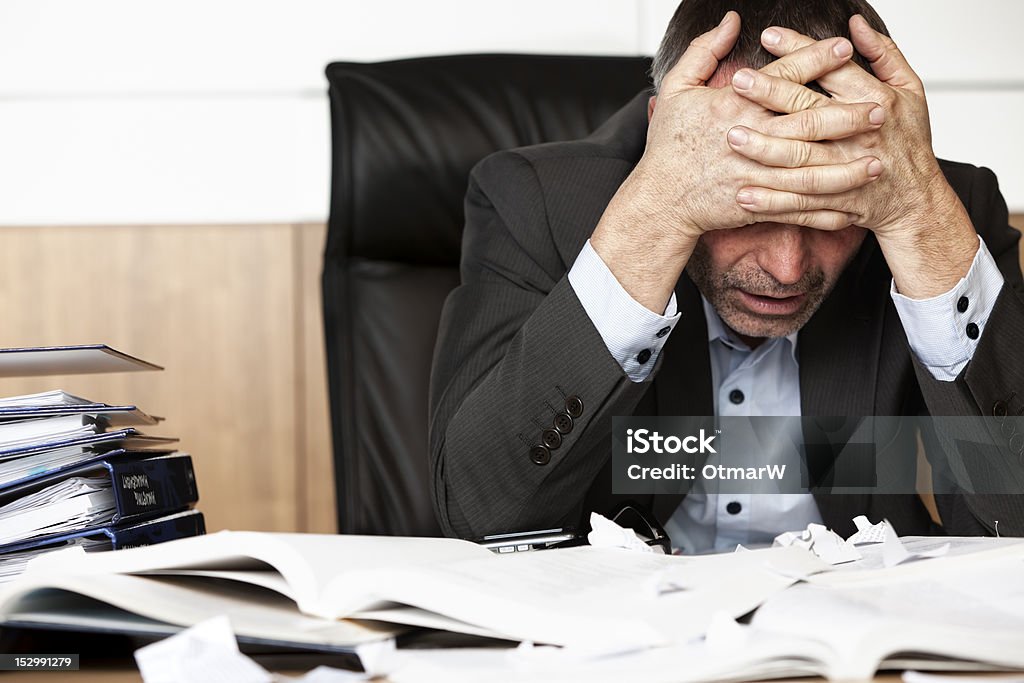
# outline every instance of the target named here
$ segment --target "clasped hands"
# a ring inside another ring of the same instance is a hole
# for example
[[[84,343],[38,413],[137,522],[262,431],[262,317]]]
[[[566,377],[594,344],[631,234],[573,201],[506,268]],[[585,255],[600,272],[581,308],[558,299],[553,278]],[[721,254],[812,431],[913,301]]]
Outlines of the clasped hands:
[[[667,212],[682,237],[695,240],[704,232],[770,222],[834,231],[854,225],[874,231],[900,288],[928,297],[943,291],[965,273],[978,243],[963,207],[943,175],[932,150],[927,104],[922,83],[891,39],[873,30],[859,14],[849,20],[852,42],[840,37],[817,41],[782,27],[768,28],[761,37],[763,47],[779,59],[758,70],[741,67],[723,87],[707,87],[739,35],[740,17],[731,11],[715,29],[695,39],[661,84],[649,125],[647,146],[636,173],[652,182],[644,183],[646,198]],[[934,270],[934,252],[952,249],[947,275],[921,280],[922,271]],[[855,49],[869,61],[873,75],[850,60]],[[831,98],[804,85],[816,80]]]

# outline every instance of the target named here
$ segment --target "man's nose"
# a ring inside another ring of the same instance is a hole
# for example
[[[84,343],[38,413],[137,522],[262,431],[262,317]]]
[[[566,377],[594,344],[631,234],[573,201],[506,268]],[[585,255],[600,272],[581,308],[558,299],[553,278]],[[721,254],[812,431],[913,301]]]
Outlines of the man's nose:
[[[799,281],[807,271],[809,253],[805,228],[789,225],[775,225],[765,231],[761,247],[758,251],[757,260],[759,266],[783,285],[790,285]]]

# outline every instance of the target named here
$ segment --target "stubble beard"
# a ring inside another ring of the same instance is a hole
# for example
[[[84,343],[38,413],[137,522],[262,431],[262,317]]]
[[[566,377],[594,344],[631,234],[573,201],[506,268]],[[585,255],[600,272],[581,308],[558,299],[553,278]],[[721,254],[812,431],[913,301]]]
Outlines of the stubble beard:
[[[834,287],[839,274],[830,279],[819,267],[809,270],[796,283],[785,285],[763,270],[729,270],[719,273],[712,272],[711,257],[706,245],[699,241],[686,267],[687,273],[727,326],[740,335],[753,338],[785,337],[801,329],[811,318]],[[805,295],[800,308],[791,314],[781,315],[765,314],[750,310],[742,301],[739,290],[764,296],[781,297]]]

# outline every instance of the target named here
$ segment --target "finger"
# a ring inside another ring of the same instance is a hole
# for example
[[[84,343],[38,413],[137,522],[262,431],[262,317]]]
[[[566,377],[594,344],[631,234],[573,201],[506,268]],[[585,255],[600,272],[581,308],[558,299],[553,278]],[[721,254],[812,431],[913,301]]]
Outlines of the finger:
[[[775,215],[814,211],[831,211],[840,212],[848,215],[854,213],[851,209],[851,197],[843,194],[811,194],[760,187],[745,187],[737,193],[737,203],[746,211],[766,216],[773,216],[770,220],[776,220]]]
[[[729,130],[727,139],[731,148],[743,156],[766,166],[792,168],[827,165],[841,163],[845,161],[841,152],[836,146],[823,143],[772,137],[743,126],[737,126]]]
[[[848,61],[836,70],[820,75],[816,80],[827,91],[847,101],[877,100],[881,90],[879,81],[854,62]],[[776,26],[766,29],[761,36],[761,41],[766,50],[776,56],[782,58],[796,51],[812,45],[816,42],[811,38],[791,29]]]
[[[853,42],[857,49],[870,63],[875,76],[881,81],[894,87],[910,89],[923,94],[923,85],[916,73],[912,69],[902,53],[891,38],[874,30],[863,16],[858,14],[851,17],[849,24]]]
[[[817,80],[824,75],[837,69],[849,61],[853,54],[853,45],[846,38],[833,38],[825,40],[810,42],[782,56],[761,69],[762,73],[785,79],[793,83],[804,84]]]
[[[874,102],[863,102],[847,104],[834,102],[828,106],[814,108],[773,118],[765,123],[763,133],[776,137],[808,141],[839,140],[855,135],[876,130],[884,123],[886,116],[884,109]]]
[[[883,166],[879,160],[873,157],[864,157],[853,161],[841,164],[790,169],[778,169],[758,181],[769,185],[769,189],[806,195],[838,194],[859,188],[875,180],[882,174]],[[747,205],[757,207],[760,200],[758,193],[747,188],[742,188],[737,195],[737,201],[747,209]]]
[[[813,210],[809,211],[789,212],[769,216],[753,213],[753,222],[769,222],[796,225],[827,231],[837,231],[853,225],[859,219],[857,215],[835,210]]]
[[[791,113],[831,103],[830,98],[812,90],[803,84],[749,69],[741,69],[735,73],[732,82],[733,88],[736,93],[770,111],[785,113]]]
[[[666,75],[660,89],[662,93],[670,93],[690,87],[702,85],[713,75],[719,63],[731,50],[739,36],[740,26],[740,16],[734,11],[728,11],[717,27],[695,38],[678,61]]]

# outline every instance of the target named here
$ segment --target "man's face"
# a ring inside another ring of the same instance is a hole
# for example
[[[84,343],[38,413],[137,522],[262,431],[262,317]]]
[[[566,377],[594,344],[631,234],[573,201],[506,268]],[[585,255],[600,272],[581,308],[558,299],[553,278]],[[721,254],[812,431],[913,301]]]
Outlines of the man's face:
[[[866,235],[866,229],[852,226],[838,231],[826,231],[779,223],[765,222],[739,228],[719,230],[703,233],[687,265],[688,274],[728,327],[747,339],[786,336],[804,327],[834,287],[842,272],[856,254]],[[723,65],[707,84],[710,88],[728,86],[738,66]]]
[[[701,237],[687,267],[688,274],[728,327],[746,338],[782,337],[797,331],[808,321],[831,291],[846,266],[859,249],[866,233],[865,229],[853,227],[833,232],[776,223],[759,223],[746,227],[708,232]]]

